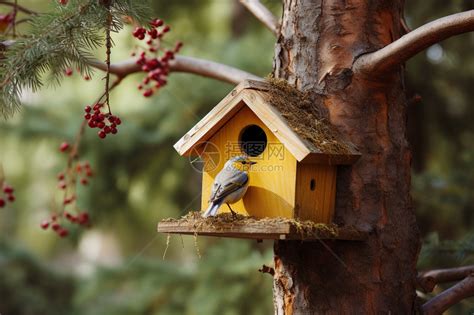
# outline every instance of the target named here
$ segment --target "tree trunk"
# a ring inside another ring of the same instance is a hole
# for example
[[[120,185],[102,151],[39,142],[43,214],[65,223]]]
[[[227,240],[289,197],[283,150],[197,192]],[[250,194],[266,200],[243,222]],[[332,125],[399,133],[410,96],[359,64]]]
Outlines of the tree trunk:
[[[411,157],[406,138],[406,104],[402,69],[377,77],[355,74],[351,70],[354,61],[359,55],[379,49],[401,36],[400,17],[403,12],[403,0],[386,1],[296,0],[284,0],[282,24],[275,50],[274,75],[287,80],[301,90],[313,93],[315,105],[325,109],[328,119],[359,148],[362,156],[354,166],[338,168],[336,223],[354,225],[363,230],[372,232],[366,242],[335,241],[315,242],[277,241],[275,247],[274,301],[276,314],[409,314],[416,311],[415,279],[417,258],[420,246],[419,233],[410,196],[410,169]]]

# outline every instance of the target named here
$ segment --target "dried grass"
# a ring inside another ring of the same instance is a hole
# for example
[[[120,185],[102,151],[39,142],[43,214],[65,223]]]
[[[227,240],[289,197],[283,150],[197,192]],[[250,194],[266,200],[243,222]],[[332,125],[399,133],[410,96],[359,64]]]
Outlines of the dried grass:
[[[221,213],[214,217],[202,218],[201,215],[202,213],[198,211],[192,211],[179,219],[171,218],[165,219],[161,222],[170,222],[187,225],[191,225],[196,232],[197,233],[210,230],[218,232],[227,230],[231,226],[235,227],[245,225],[249,225],[261,227],[262,231],[265,231],[267,227],[277,226],[283,224],[289,224],[297,234],[300,234],[300,239],[330,238],[328,239],[337,238],[338,234],[338,227],[334,224],[316,223],[312,221],[303,221],[296,219],[278,217],[270,218],[258,218],[237,214],[234,216],[230,213]]]
[[[267,78],[269,85],[269,90],[265,94],[269,103],[277,109],[286,120],[289,125],[298,135],[312,146],[315,152],[319,152],[327,154],[351,154],[354,150],[351,144],[345,142],[340,134],[325,118],[321,110],[310,97],[309,95],[298,90],[286,81],[281,79]]]

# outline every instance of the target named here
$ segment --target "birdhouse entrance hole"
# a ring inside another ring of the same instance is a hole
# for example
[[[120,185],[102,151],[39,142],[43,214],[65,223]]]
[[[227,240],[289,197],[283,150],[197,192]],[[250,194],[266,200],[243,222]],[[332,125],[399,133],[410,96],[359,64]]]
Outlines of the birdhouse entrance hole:
[[[254,157],[258,156],[263,153],[267,145],[267,137],[264,130],[260,127],[256,125],[249,125],[243,129],[240,135],[239,140],[242,151],[249,156]]]
[[[315,190],[316,186],[316,184],[315,179],[311,179],[310,182],[310,190],[313,191]]]

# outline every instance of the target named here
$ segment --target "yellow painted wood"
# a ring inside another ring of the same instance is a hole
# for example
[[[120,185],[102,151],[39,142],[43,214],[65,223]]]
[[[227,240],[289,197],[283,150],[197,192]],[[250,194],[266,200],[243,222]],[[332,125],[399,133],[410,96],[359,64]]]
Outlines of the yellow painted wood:
[[[311,220],[315,222],[328,223],[332,222],[335,204],[336,182],[336,166],[331,166],[314,164],[298,163],[296,195],[296,216],[302,220]],[[309,187],[312,179],[315,183],[315,187],[314,191]]]
[[[250,180],[248,191],[242,200],[232,205],[232,209],[241,214],[259,217],[293,217],[296,193],[296,174],[297,162],[295,158],[288,150],[248,107],[244,106],[219,130],[208,140],[213,144],[204,147],[202,157],[205,163],[211,162],[217,165],[213,170],[208,169],[203,173],[202,190],[202,209],[205,210],[208,206],[208,202],[211,186],[217,173],[221,170],[225,162],[232,156],[243,154],[239,144],[239,137],[242,130],[249,125],[257,125],[265,131],[267,138],[267,146],[264,152],[259,156],[250,159],[257,162],[249,173]],[[219,159],[215,159],[215,154],[211,154],[216,148],[220,149]],[[220,211],[229,212],[227,206],[223,205]]]

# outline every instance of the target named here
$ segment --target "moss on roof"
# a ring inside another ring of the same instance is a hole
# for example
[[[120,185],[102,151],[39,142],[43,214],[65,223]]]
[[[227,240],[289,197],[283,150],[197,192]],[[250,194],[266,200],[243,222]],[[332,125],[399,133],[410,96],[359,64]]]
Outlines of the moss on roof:
[[[313,151],[328,154],[352,154],[356,150],[353,145],[343,139],[339,132],[325,119],[321,110],[310,97],[309,94],[300,91],[286,81],[281,79],[267,78],[268,91],[264,93],[266,100],[275,108],[279,111],[282,116],[297,135],[306,142]]]

